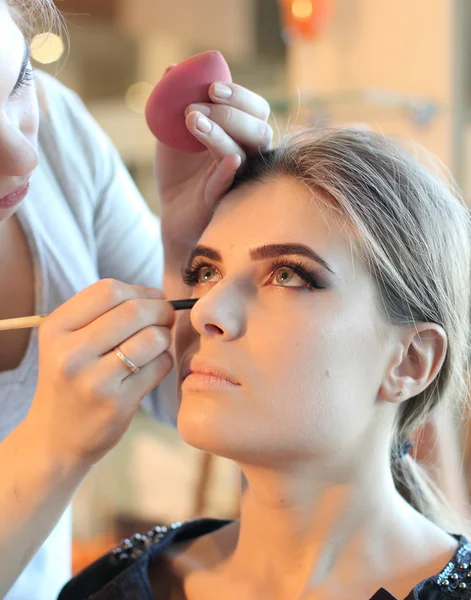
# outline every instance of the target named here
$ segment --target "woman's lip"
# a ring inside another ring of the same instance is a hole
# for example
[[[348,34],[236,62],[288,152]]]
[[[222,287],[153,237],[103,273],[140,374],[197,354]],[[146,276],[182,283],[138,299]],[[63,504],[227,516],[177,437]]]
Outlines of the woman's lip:
[[[187,388],[190,388],[194,390],[206,390],[209,388],[233,388],[240,387],[240,385],[233,382],[222,376],[206,372],[198,372],[190,372],[184,379],[182,385]]]
[[[228,383],[236,386],[240,385],[231,372],[222,365],[212,359],[212,358],[194,355],[189,360],[185,361],[182,371],[182,383],[191,374],[209,378],[222,380]]]
[[[201,370],[197,369],[193,370],[190,369],[184,379],[191,375],[214,379],[220,380],[228,383],[232,385],[240,385],[223,374],[215,370]]]
[[[26,196],[30,186],[30,182],[27,183],[13,192],[0,199],[0,208],[10,208],[20,203],[24,198]]]

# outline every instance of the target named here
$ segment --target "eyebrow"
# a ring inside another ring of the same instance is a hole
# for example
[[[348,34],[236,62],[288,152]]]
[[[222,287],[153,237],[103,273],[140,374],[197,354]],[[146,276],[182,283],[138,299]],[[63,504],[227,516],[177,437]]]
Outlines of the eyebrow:
[[[316,252],[304,244],[290,243],[284,244],[275,244],[265,245],[249,250],[250,259],[254,261],[258,260],[271,259],[291,255],[304,256],[318,263],[328,271],[335,275],[335,273],[325,260]],[[188,264],[191,264],[196,257],[204,257],[217,262],[222,262],[222,256],[220,252],[209,247],[198,244],[192,252],[189,259]]]
[[[24,77],[27,66],[31,58],[31,53],[29,44],[26,38],[24,36],[24,53],[19,75],[13,91],[15,91]]]

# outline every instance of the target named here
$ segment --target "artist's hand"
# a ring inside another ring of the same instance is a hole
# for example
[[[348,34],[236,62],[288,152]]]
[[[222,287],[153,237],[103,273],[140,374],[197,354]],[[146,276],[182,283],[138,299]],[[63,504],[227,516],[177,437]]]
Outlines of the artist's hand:
[[[172,359],[168,351],[170,344],[170,329],[174,320],[174,310],[163,298],[160,292],[111,280],[102,280],[79,293],[46,318],[39,330],[39,372],[37,390],[27,419],[33,420],[35,426],[31,428],[51,450],[52,455],[59,455],[76,462],[94,463],[117,443],[127,428],[142,398],[168,374],[172,366]],[[133,374],[115,352],[116,347],[141,370]]]
[[[235,173],[247,157],[270,147],[273,134],[272,129],[267,122],[270,114],[270,107],[262,97],[234,83],[224,84],[231,97],[221,97],[217,95],[219,84],[213,84],[208,91],[213,104],[191,105],[187,110],[186,124],[189,130],[208,150],[198,153],[187,153],[174,150],[160,143],[157,144],[155,169],[159,196],[162,207],[162,230],[167,259],[174,258],[177,265],[186,249],[195,244],[210,220],[214,203],[231,186]],[[204,118],[200,107],[210,113]]]

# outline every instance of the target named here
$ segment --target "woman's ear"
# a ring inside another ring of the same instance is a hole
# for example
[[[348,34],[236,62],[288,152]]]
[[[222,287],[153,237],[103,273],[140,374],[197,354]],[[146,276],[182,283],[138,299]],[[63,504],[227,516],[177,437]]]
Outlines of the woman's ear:
[[[443,327],[434,323],[419,323],[412,325],[404,326],[398,340],[397,348],[385,374],[381,388],[381,396],[387,401],[393,403],[401,402],[417,395],[429,386],[437,376],[444,362],[447,350],[447,337]]]

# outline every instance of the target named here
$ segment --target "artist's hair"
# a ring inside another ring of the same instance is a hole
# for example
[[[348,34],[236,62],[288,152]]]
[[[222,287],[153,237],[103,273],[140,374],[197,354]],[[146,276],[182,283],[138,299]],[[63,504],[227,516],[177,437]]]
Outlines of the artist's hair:
[[[237,177],[232,189],[282,175],[292,177],[314,191],[320,191],[342,216],[353,234],[353,241],[379,289],[380,309],[390,323],[399,325],[429,322],[440,324],[447,334],[448,346],[444,363],[436,379],[421,393],[403,402],[399,409],[391,450],[405,442],[414,430],[423,424],[437,405],[443,403],[465,405],[470,334],[471,262],[471,230],[469,213],[448,175],[441,171],[431,170],[383,135],[353,128],[320,130],[307,128],[287,135],[279,147],[250,160],[245,171]],[[392,460],[392,469],[396,487],[403,497],[421,513],[442,526],[449,522],[443,502],[416,461],[409,455],[400,460]]]
[[[59,11],[52,0],[6,0],[6,3],[15,21],[24,34],[28,39],[32,38],[35,34],[40,32],[61,31],[63,26],[63,21]]]

